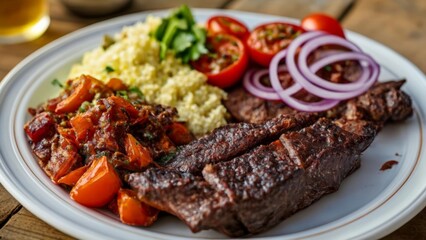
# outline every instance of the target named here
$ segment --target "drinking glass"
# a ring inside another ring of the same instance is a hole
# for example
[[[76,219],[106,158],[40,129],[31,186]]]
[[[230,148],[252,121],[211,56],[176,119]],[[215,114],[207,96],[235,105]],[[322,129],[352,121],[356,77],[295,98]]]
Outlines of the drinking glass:
[[[0,0],[0,44],[16,43],[33,40],[43,34],[49,25],[50,21],[48,10],[48,0]]]

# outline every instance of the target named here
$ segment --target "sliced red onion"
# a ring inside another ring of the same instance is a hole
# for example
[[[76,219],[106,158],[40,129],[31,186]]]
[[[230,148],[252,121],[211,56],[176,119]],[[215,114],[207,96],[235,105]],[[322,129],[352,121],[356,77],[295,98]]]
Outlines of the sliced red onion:
[[[267,70],[249,71],[245,75],[243,83],[245,88],[254,95],[261,98],[271,100],[276,100],[280,99],[291,107],[301,111],[312,112],[316,112],[325,111],[337,105],[340,100],[345,100],[360,95],[369,89],[377,81],[380,71],[380,66],[369,56],[361,52],[360,48],[354,44],[344,39],[321,32],[307,32],[294,39],[288,48],[277,53],[272,60],[269,67],[269,74],[272,88],[263,85],[260,80],[268,72]],[[318,70],[329,64],[344,60],[356,60],[360,62],[363,72],[356,82],[340,84],[330,82],[315,75]],[[313,64],[308,68],[307,59],[311,52],[323,45],[340,45],[354,52],[348,52],[344,50],[324,50]],[[278,72],[285,70],[279,63],[285,58],[287,70],[291,75],[295,83],[287,89],[283,88],[278,76]],[[292,97],[292,95],[303,89],[324,99],[318,102],[305,102]],[[296,65],[296,55],[301,48],[297,61]]]
[[[285,49],[275,55],[270,64],[269,71],[270,77],[270,81],[272,86],[283,102],[284,101],[288,105],[293,108],[301,111],[310,112],[318,112],[325,111],[337,105],[340,101],[325,99],[318,102],[306,102],[296,99],[291,96],[303,88],[296,82],[290,87],[286,89],[282,87],[278,77],[278,66],[281,60],[285,58],[287,54],[287,50]],[[293,44],[295,40],[291,43]],[[289,70],[288,65],[287,68]],[[293,80],[294,78],[292,74]]]
[[[252,75],[252,76],[251,80],[254,86],[263,91],[270,92],[275,92],[275,91],[272,87],[268,87],[262,84],[261,81],[262,77],[266,75],[269,75],[269,69],[262,69],[257,71]],[[278,73],[285,72],[287,72],[287,70],[286,66],[282,65],[278,67]]]
[[[276,92],[280,92],[278,91],[284,92],[289,96],[294,94],[302,89],[302,88],[296,81],[293,85],[286,89],[283,89],[279,80],[278,73],[278,67],[280,63],[280,61],[286,57],[287,53],[287,49],[284,49],[277,53],[273,58],[269,66],[269,70],[270,80],[271,84]],[[281,87],[278,87],[276,89],[272,83],[274,82]],[[287,70],[289,71],[288,67],[287,65]],[[294,78],[292,74],[293,80]]]
[[[320,87],[330,90],[342,92],[352,92],[359,89],[364,89],[366,84],[372,86],[367,82],[371,81],[375,82],[377,80],[370,77],[366,77],[365,70],[363,75],[355,82],[342,84],[340,83],[334,83],[326,80],[319,77],[308,67],[307,63],[307,59],[310,54],[320,46],[330,44],[343,46],[356,52],[346,52],[333,55],[325,57],[325,59],[336,59],[336,61],[326,61],[330,63],[339,61],[344,60],[364,60],[371,65],[375,63],[373,59],[365,54],[360,52],[361,51],[358,46],[342,38],[332,35],[326,35],[315,38],[315,41],[310,41],[305,44],[301,50],[298,57],[298,65],[300,72],[304,75],[307,80]],[[323,59],[318,61],[323,63],[324,57]],[[375,70],[374,66],[372,70]]]
[[[332,36],[319,32],[309,32],[301,35],[292,42],[287,49],[287,54],[286,61],[287,67],[294,80],[298,82],[305,90],[317,96],[325,99],[344,100],[352,98],[358,96],[364,92],[373,85],[378,76],[379,68],[375,61],[370,58],[367,58],[370,65],[373,71],[370,78],[374,80],[365,85],[361,88],[348,92],[342,92],[332,91],[318,86],[314,84],[304,75],[306,71],[301,72],[295,62],[296,53],[299,47],[303,44],[308,41],[315,40],[315,44],[321,36]],[[335,37],[339,39],[334,42],[326,42],[322,41],[322,44],[335,44],[339,43],[343,41],[342,45],[350,49],[360,49],[353,44],[347,42],[346,43],[344,39]],[[307,55],[303,56],[302,57],[300,52],[298,62],[304,61],[306,62]],[[304,48],[300,51],[302,52]],[[307,71],[310,72],[308,68]]]
[[[255,70],[248,70],[244,76],[243,81],[243,85],[246,90],[255,96],[263,99],[270,100],[280,100],[280,96],[274,91],[273,92],[264,90],[259,88],[253,84],[252,79],[253,76],[252,76],[255,72]]]

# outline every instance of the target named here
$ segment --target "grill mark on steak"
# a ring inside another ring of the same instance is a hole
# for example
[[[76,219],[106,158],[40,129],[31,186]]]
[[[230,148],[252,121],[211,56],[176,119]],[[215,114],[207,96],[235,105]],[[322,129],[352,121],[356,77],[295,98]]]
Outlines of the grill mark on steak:
[[[409,96],[400,89],[402,85],[407,81],[400,80],[398,81],[391,81],[378,83],[365,93],[358,97],[340,104],[327,112],[327,116],[334,119],[343,117],[354,120],[359,119],[386,122],[389,118],[393,121],[398,121],[403,119],[412,114],[411,100]],[[295,114],[297,111],[287,106],[282,101],[269,101],[258,98],[245,91],[243,87],[239,87],[230,92],[227,99],[224,103],[225,106],[235,119],[242,122],[259,123],[263,122],[282,114]]]
[[[190,143],[182,148],[171,161],[165,166],[170,169],[175,169],[182,172],[187,172],[197,174],[201,172],[205,165],[229,160],[246,152],[258,145],[275,140],[286,131],[297,130],[310,125],[319,118],[319,114],[305,113],[299,113],[292,115],[281,115],[262,124],[239,123],[233,124],[229,124],[215,130],[210,134]]]
[[[371,131],[362,131],[373,134],[366,136],[362,136],[345,131],[327,119],[321,119],[314,124],[301,130],[283,134],[278,141],[266,145],[262,145],[230,161],[207,165],[203,171],[203,177],[185,173],[180,173],[170,169],[149,169],[145,172],[129,174],[126,178],[131,187],[137,190],[139,198],[146,203],[175,215],[181,219],[195,232],[205,229],[214,229],[230,236],[239,236],[258,233],[278,224],[281,220],[289,216],[298,210],[308,206],[323,195],[337,190],[343,178],[359,167],[361,153],[371,142],[375,136],[374,126],[366,125],[362,128],[372,127]],[[303,152],[307,147],[320,142],[322,147],[316,147],[307,154]]]

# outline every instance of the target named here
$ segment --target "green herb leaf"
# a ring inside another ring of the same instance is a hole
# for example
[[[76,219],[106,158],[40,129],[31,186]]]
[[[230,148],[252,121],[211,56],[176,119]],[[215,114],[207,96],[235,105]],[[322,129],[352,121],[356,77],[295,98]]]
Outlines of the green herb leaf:
[[[127,90],[132,93],[136,93],[140,98],[144,98],[144,96],[140,89],[137,87],[132,87]]]
[[[331,72],[332,71],[332,67],[329,65],[325,66],[324,68],[327,72]]]
[[[190,10],[186,5],[183,5],[177,9],[167,18],[163,18],[161,23],[155,31],[153,35],[160,43],[160,59],[164,59],[168,50],[172,50],[176,56],[182,59],[182,61],[186,63],[190,60],[196,60],[203,54],[209,52],[205,46],[207,30],[197,25],[196,24],[193,16]]]
[[[123,98],[127,100],[129,99],[127,91],[123,90],[121,91],[116,91],[116,96],[122,97]]]
[[[156,162],[157,162],[163,165],[165,164],[174,158],[176,154],[176,152],[171,152],[167,154],[162,156],[162,157],[156,160]]]
[[[186,50],[187,48],[191,47],[192,44],[195,40],[195,38],[193,34],[186,32],[179,32],[174,39],[172,45],[173,49],[177,52],[182,52]]]
[[[91,103],[87,101],[86,101],[82,103],[78,110],[78,111],[82,113],[87,111],[90,107]]]
[[[110,66],[106,66],[105,69],[106,72],[109,73],[113,72],[116,70]]]
[[[61,88],[64,88],[64,85],[60,83],[60,81],[59,80],[55,78],[56,79],[53,79],[51,83],[53,86],[57,86]]]
[[[108,35],[104,35],[102,44],[102,48],[105,50],[109,48],[109,47],[115,43],[115,39],[112,37]]]

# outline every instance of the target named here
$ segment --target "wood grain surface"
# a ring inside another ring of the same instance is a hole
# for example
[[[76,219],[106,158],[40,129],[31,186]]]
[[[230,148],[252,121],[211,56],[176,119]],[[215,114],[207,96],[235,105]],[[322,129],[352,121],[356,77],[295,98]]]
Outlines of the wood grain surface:
[[[426,72],[426,6],[425,0],[283,0],[210,0],[206,1],[188,0],[169,1],[165,0],[134,0],[130,6],[122,11],[105,17],[95,18],[83,18],[75,15],[66,9],[59,0],[49,0],[51,23],[46,33],[38,39],[30,42],[12,45],[0,45],[0,80],[18,63],[31,53],[50,42],[82,27],[113,17],[135,12],[176,7],[183,3],[187,4],[192,7],[213,8],[223,8],[293,17],[300,18],[311,12],[325,12],[340,19],[345,27],[378,41],[394,49],[414,63],[424,72]],[[0,185],[0,239],[73,239],[45,223],[25,209]],[[407,239],[426,239],[426,209],[399,229],[384,238],[388,240]]]

